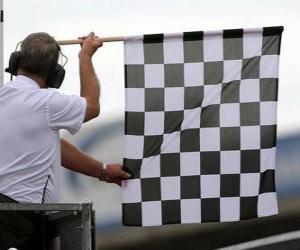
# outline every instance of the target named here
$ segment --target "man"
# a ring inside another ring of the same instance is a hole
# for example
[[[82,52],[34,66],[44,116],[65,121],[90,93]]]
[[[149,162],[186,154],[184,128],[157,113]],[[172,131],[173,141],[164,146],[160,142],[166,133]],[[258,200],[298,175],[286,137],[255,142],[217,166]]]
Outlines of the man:
[[[20,57],[18,61],[16,79],[0,89],[0,115],[1,119],[0,140],[0,202],[43,203],[49,203],[58,202],[60,186],[60,166],[108,182],[120,185],[122,180],[130,177],[129,173],[123,172],[121,164],[105,164],[94,159],[59,137],[59,129],[65,129],[73,134],[79,130],[83,122],[96,118],[100,112],[99,98],[100,92],[99,82],[93,68],[92,57],[102,43],[96,40],[93,32],[86,37],[81,37],[82,44],[79,56],[80,79],[81,87],[80,96],[72,95],[64,95],[53,89],[48,88],[47,78],[53,66],[57,64],[59,57],[59,47],[53,37],[45,33],[34,33],[25,38],[21,45]],[[18,213],[10,211],[0,213],[0,249],[6,249],[10,247],[16,247],[22,249],[41,249],[41,245],[35,245],[38,238],[35,234],[39,230],[36,225],[36,217],[34,213]]]

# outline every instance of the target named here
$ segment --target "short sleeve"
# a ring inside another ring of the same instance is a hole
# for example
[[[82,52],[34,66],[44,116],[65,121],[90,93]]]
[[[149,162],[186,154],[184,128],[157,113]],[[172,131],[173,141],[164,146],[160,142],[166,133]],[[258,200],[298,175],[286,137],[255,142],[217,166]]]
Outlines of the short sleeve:
[[[69,133],[74,134],[80,129],[84,120],[85,115],[86,111],[86,99],[82,97],[74,95],[66,95],[58,92],[54,92],[49,98],[48,103],[48,107],[49,125],[52,129],[56,130],[61,129],[66,129]]]

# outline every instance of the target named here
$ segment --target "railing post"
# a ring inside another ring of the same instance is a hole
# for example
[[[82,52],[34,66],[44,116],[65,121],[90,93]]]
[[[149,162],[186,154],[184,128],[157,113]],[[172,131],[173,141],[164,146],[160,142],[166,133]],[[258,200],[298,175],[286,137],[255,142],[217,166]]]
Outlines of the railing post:
[[[3,0],[0,0],[0,12],[1,10],[0,16],[1,14],[0,21],[0,87],[3,86],[4,80],[4,75],[3,77],[4,72],[3,65],[3,57],[4,59],[3,50],[3,25],[4,17],[3,4]]]

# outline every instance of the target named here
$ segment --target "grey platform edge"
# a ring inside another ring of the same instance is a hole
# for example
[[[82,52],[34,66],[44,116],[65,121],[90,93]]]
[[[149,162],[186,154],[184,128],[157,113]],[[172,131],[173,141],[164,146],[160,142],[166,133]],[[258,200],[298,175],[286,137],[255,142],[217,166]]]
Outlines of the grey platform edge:
[[[91,203],[84,203],[80,204],[76,203],[56,203],[46,204],[28,203],[24,204],[16,203],[0,203],[0,211],[40,211],[49,212],[49,216],[53,216],[52,215],[51,212],[56,212],[61,215],[55,216],[52,217],[60,217],[60,219],[66,217],[70,215],[70,213],[80,217],[80,226],[75,228],[81,230],[81,248],[79,249],[86,250],[95,250],[96,246],[95,237],[95,233],[96,229],[95,224],[95,214],[92,208],[93,204]],[[68,250],[67,248],[63,250]],[[71,249],[74,250],[74,248]]]

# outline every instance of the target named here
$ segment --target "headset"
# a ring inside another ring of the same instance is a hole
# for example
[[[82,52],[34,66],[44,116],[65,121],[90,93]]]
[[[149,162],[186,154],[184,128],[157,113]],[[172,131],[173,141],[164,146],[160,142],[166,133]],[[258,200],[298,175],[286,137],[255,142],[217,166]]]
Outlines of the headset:
[[[61,52],[62,51],[58,43],[57,46],[59,52],[66,60],[66,61],[62,66],[58,63],[56,63],[51,67],[46,79],[46,81],[47,87],[52,88],[60,88],[65,76],[65,71],[64,67],[69,59]],[[8,68],[5,69],[5,73],[6,72],[11,74],[11,78],[12,80],[12,76],[16,76],[17,74],[18,66],[21,55],[21,51],[17,51],[18,45],[22,42],[19,42],[17,46],[15,51],[10,55],[9,64]]]

